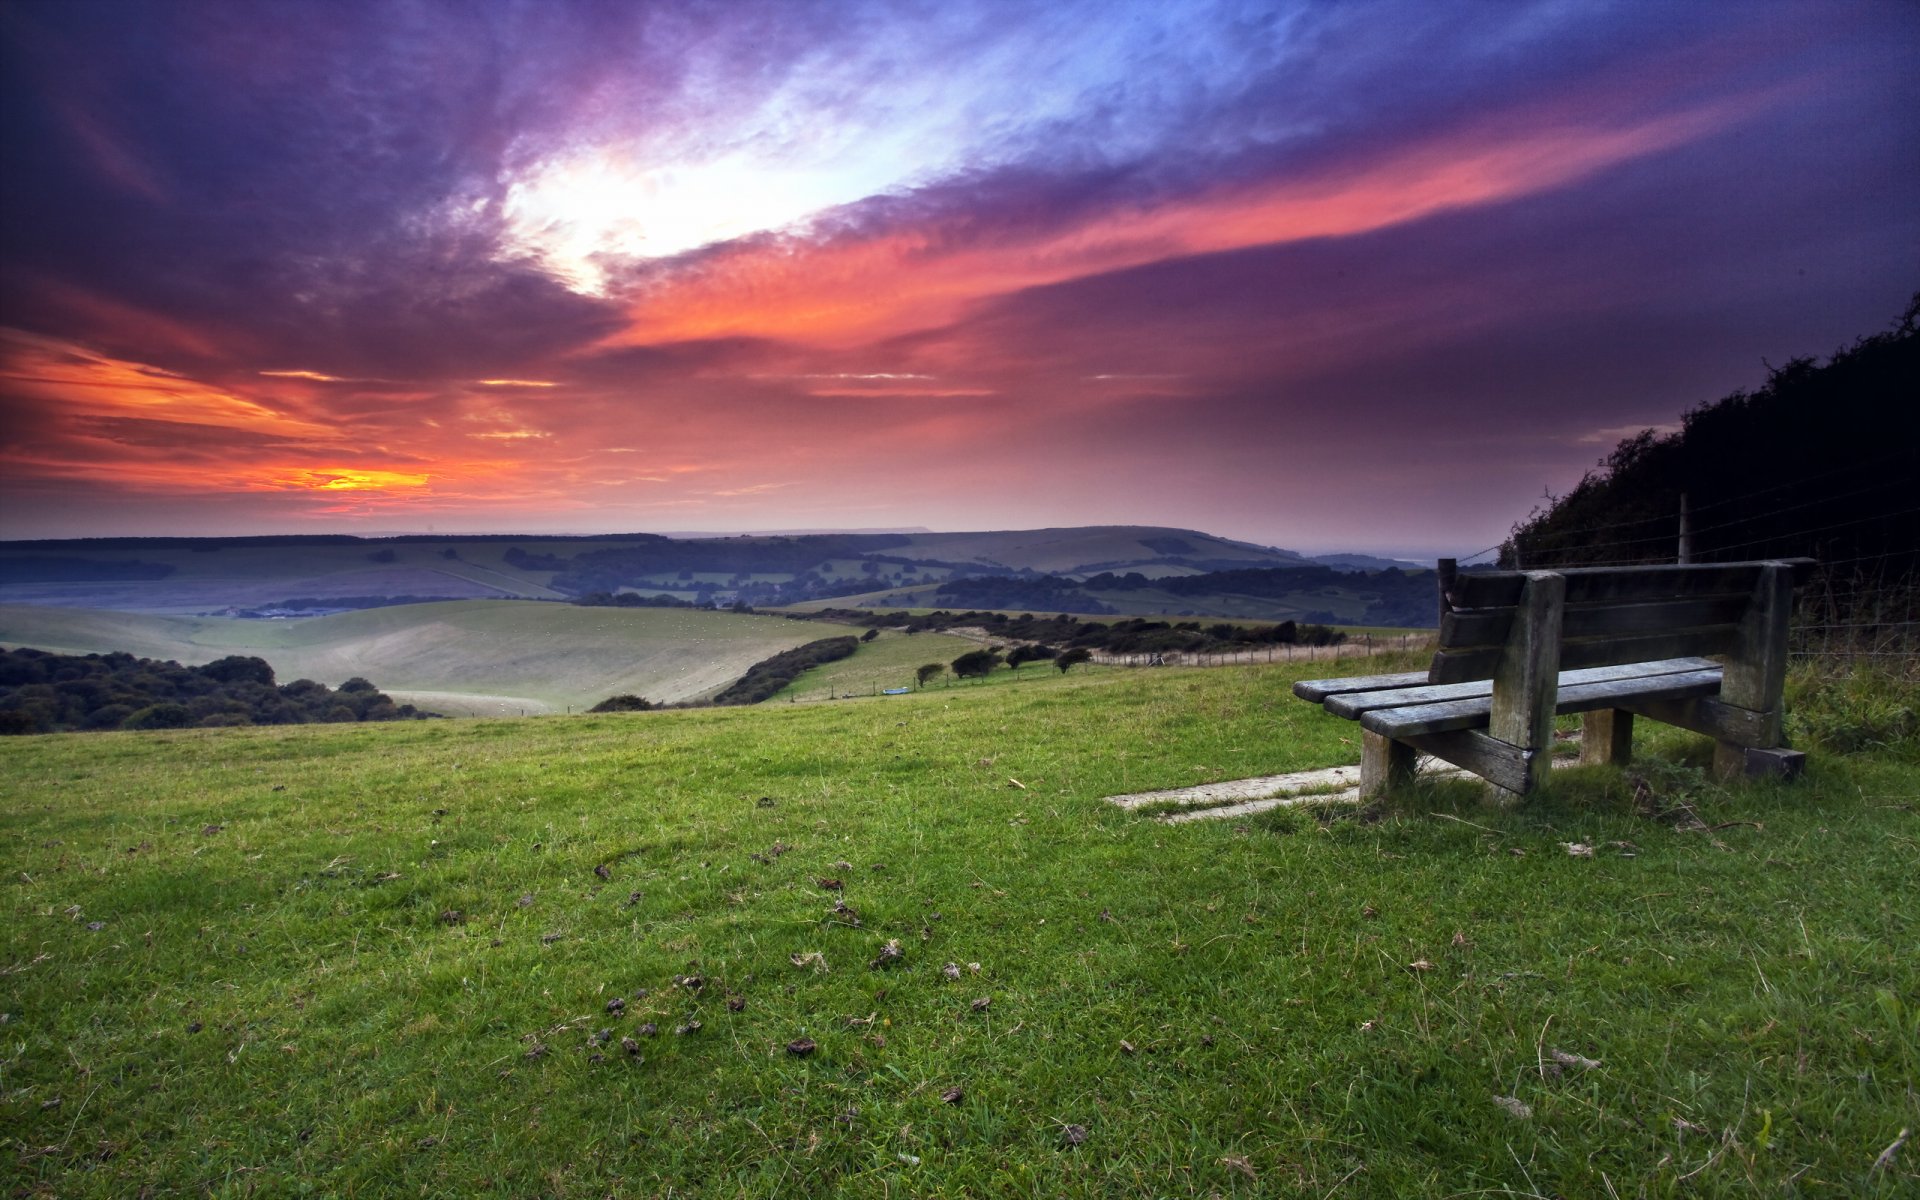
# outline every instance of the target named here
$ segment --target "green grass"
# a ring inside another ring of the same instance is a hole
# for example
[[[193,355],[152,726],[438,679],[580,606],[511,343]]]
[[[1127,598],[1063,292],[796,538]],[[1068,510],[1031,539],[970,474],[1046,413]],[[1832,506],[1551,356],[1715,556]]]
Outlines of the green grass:
[[[862,644],[854,656],[809,670],[768,702],[795,700],[824,699],[843,695],[868,696],[887,688],[916,686],[916,668],[931,661],[946,664],[965,653],[979,648],[979,643],[953,635],[937,633],[906,634],[897,630],[883,630],[874,641]]]
[[[144,616],[71,609],[0,606],[0,642],[70,653],[121,651],[195,664],[232,654],[255,654],[272,663],[281,682],[304,676],[335,685],[355,675],[365,676],[396,698],[453,715],[532,713],[587,707],[615,693],[636,693],[660,703],[709,695],[739,677],[756,661],[822,635],[820,625],[691,609],[628,609],[517,601],[465,601],[388,607],[289,621]]]
[[[1920,1180],[1912,1145],[1877,1172],[1874,1157],[1920,1118],[1915,761],[1891,752],[1817,756],[1801,784],[1718,790],[1695,771],[1696,740],[1650,732],[1652,788],[1710,828],[1635,812],[1634,785],[1613,771],[1572,772],[1554,794],[1520,809],[1487,808],[1462,786],[1421,790],[1387,813],[1164,825],[1105,806],[1102,795],[1354,761],[1351,726],[1287,695],[1293,672],[1264,668],[1056,674],[1039,664],[1020,686],[945,689],[881,701],[532,720],[22,738],[1,743],[0,1150],[11,1192],[27,1195],[972,1196],[1911,1195]],[[870,969],[889,940],[904,956]]]

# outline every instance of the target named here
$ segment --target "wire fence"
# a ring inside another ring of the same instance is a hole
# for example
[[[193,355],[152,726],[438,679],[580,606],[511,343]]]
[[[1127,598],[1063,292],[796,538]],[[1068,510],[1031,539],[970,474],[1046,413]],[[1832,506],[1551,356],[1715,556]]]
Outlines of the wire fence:
[[[1673,506],[1622,520],[1594,521],[1572,527],[1518,528],[1502,545],[1459,558],[1463,568],[1494,554],[1508,567],[1635,565],[1678,561],[1709,563],[1783,557],[1811,557],[1818,564],[1799,589],[1789,651],[1799,660],[1823,660],[1830,665],[1871,664],[1920,681],[1920,503],[1915,503],[1914,472],[1901,467],[1920,463],[1920,452],[1905,446],[1862,457],[1860,462],[1689,505],[1683,496]]]

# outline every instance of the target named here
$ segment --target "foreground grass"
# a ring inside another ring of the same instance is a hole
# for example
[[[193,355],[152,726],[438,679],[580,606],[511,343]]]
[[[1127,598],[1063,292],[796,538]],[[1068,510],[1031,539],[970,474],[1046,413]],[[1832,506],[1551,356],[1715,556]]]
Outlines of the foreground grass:
[[[1920,1180],[1912,1146],[1873,1166],[1903,1127],[1920,1127],[1915,764],[1891,754],[1819,759],[1802,785],[1717,792],[1680,764],[1656,764],[1655,792],[1708,827],[1635,814],[1632,784],[1609,772],[1576,773],[1556,797],[1513,811],[1486,808],[1461,789],[1419,794],[1391,814],[1164,826],[1102,805],[1101,795],[1353,761],[1352,727],[1288,697],[1282,668],[1102,673],[860,702],[580,718],[11,739],[0,745],[5,930],[0,939],[0,1162],[10,1191],[28,1195],[1302,1195],[1909,1195]]]

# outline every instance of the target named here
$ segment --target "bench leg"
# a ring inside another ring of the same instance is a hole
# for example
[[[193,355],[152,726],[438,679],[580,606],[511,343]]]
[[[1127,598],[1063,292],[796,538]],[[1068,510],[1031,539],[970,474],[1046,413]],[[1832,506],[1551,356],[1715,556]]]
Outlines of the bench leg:
[[[1612,708],[1585,712],[1582,719],[1582,743],[1579,761],[1581,765],[1607,765],[1624,766],[1631,760],[1633,713]]]
[[[1363,729],[1360,797],[1364,800],[1372,799],[1411,782],[1416,772],[1417,754],[1415,747]]]
[[[1806,756],[1803,752],[1782,748],[1750,748],[1720,740],[1715,747],[1714,774],[1718,779],[1729,782],[1743,778],[1773,777],[1788,780],[1797,779],[1803,770]]]

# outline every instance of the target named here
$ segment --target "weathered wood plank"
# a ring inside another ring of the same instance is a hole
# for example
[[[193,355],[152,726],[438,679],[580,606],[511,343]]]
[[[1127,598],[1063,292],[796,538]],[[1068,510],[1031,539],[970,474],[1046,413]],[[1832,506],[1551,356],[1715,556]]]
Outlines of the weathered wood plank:
[[[1412,686],[1427,682],[1427,671],[1340,678],[1296,681],[1292,686],[1293,695],[1302,699],[1318,702],[1329,696],[1349,692]]]
[[[1754,588],[1747,612],[1739,627],[1737,645],[1730,651],[1721,698],[1725,703],[1757,712],[1775,714],[1769,730],[1746,746],[1777,746],[1780,741],[1779,719],[1786,667],[1788,627],[1792,602],[1792,576],[1785,564],[1766,564]]]
[[[1326,696],[1324,705],[1329,712],[1350,719],[1356,719],[1370,710],[1489,696],[1492,681],[1483,679],[1451,684],[1428,686],[1400,686]],[[1619,664],[1560,672],[1557,683],[1562,690],[1577,684],[1648,678],[1687,671],[1718,670],[1718,664],[1707,658],[1686,657],[1649,662]],[[1424,682],[1426,673],[1416,673],[1408,678]]]
[[[1640,634],[1738,623],[1748,609],[1749,599],[1742,594],[1666,601],[1577,605],[1569,603],[1563,619],[1563,638],[1570,640]],[[1512,624],[1512,608],[1443,613],[1440,626],[1439,647],[1448,650],[1503,645]]]
[[[1726,703],[1714,697],[1679,699],[1648,695],[1622,698],[1617,706],[1653,720],[1704,734],[1717,740],[1744,746],[1764,745],[1777,729],[1778,714],[1759,713]]]
[[[1581,765],[1605,765],[1624,766],[1631,760],[1633,715],[1630,711],[1609,707],[1586,712],[1582,717]]]
[[[1602,708],[1622,708],[1655,716],[1646,707],[1657,700],[1679,701],[1714,695],[1721,685],[1718,668],[1641,678],[1600,681],[1561,687],[1554,710],[1559,713],[1580,713]],[[1362,728],[1389,737],[1397,738],[1491,726],[1492,696],[1486,696],[1371,710],[1359,717]]]
[[[1369,732],[1363,732],[1361,772],[1359,797],[1366,800],[1404,786],[1414,778],[1417,765],[1417,753],[1412,746]]]
[[[1562,641],[1560,656],[1560,667],[1568,669],[1680,657],[1731,653],[1739,646],[1739,626],[1726,625],[1667,633],[1582,641]],[[1494,650],[1438,650],[1429,671],[1430,682],[1437,684],[1489,678],[1498,667],[1501,652]]]
[[[1562,655],[1561,631],[1565,605],[1565,576],[1551,572],[1528,572],[1504,651],[1494,673],[1487,732],[1493,739],[1538,752],[1551,747],[1558,677]],[[1530,793],[1549,764],[1545,754],[1535,753],[1526,759],[1527,785],[1519,790]]]
[[[1420,752],[1431,755],[1469,771],[1510,792],[1523,793],[1528,790],[1535,753],[1499,741],[1476,729],[1414,736],[1405,740]],[[1544,763],[1549,755],[1541,753],[1536,756]]]
[[[1557,571],[1568,579],[1568,603],[1667,599],[1694,596],[1747,593],[1755,584],[1761,562],[1729,564],[1674,564],[1616,567],[1566,568]],[[1445,597],[1452,608],[1467,609],[1509,606],[1517,602],[1525,573],[1521,572],[1461,572],[1456,575]],[[1818,565],[1810,558],[1767,560],[1787,567],[1798,579]]]

